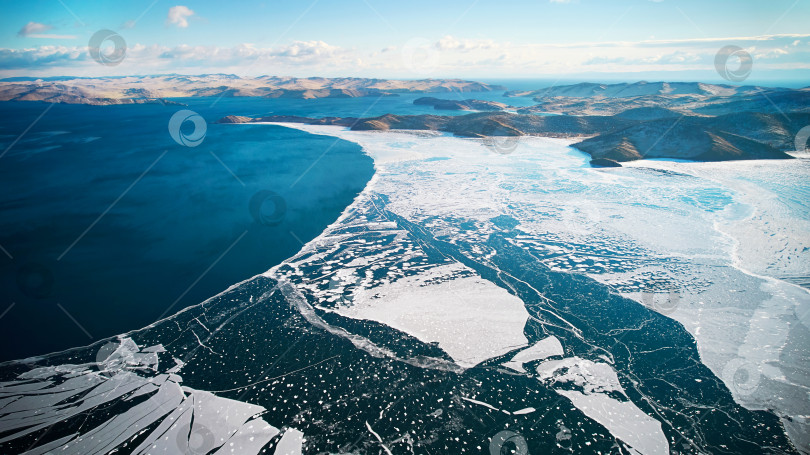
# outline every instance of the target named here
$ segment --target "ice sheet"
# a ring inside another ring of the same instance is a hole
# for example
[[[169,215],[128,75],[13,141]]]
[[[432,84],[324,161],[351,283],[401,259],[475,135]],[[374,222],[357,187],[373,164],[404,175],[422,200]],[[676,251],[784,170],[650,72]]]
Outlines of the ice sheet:
[[[27,443],[27,454],[39,454],[57,450],[64,454],[98,454],[124,450],[131,453],[147,454],[208,453],[215,450],[220,453],[257,454],[280,432],[258,416],[266,411],[262,407],[216,396],[210,393],[181,386],[182,379],[177,374],[157,374],[158,364],[157,353],[165,351],[161,345],[140,349],[131,338],[123,337],[96,362],[77,365],[61,365],[57,367],[40,367],[19,375],[18,380],[5,382],[4,393],[13,392],[17,399],[0,410],[0,432],[7,434],[0,442],[8,442],[47,429],[41,437],[45,437],[53,428],[56,435],[62,425],[71,425],[79,432],[50,440],[46,439],[39,445]],[[134,437],[145,434],[143,441],[137,447],[127,447]],[[97,419],[93,425],[86,424],[88,411]],[[300,454],[300,438],[285,443],[292,449],[298,442]],[[118,409],[113,413],[107,413],[112,408]]]
[[[359,143],[375,161],[377,173],[365,192],[388,196],[386,208],[403,217],[430,225],[432,235],[450,242],[463,239],[483,246],[488,236],[505,228],[491,220],[503,219],[522,232],[513,241],[552,269],[589,275],[629,297],[682,323],[696,339],[702,361],[725,383],[737,401],[752,409],[773,409],[787,420],[791,436],[800,446],[810,446],[810,431],[795,431],[796,427],[810,429],[810,398],[806,392],[810,362],[806,347],[810,344],[810,184],[810,159],[712,163],[637,162],[620,169],[598,169],[588,166],[589,157],[569,147],[570,140],[523,137],[512,155],[493,154],[480,140],[410,132],[356,132],[335,126],[289,125],[315,134],[331,135]],[[469,220],[475,229],[461,229],[442,220]],[[481,247],[469,253],[485,259],[496,252]]]
[[[421,274],[381,286],[362,290],[356,293],[352,304],[335,310],[340,314],[357,319],[368,319],[377,321],[412,335],[426,343],[435,342],[462,367],[471,367],[487,359],[501,355],[528,343],[523,331],[528,315],[522,301],[505,290],[479,277],[452,278],[462,266],[456,264],[431,269]]]
[[[564,355],[563,348],[559,340],[555,337],[551,336],[542,340],[519,352],[509,361],[504,363],[503,365],[516,371],[521,372],[525,371],[523,365],[533,361],[545,359],[552,356],[560,356]]]

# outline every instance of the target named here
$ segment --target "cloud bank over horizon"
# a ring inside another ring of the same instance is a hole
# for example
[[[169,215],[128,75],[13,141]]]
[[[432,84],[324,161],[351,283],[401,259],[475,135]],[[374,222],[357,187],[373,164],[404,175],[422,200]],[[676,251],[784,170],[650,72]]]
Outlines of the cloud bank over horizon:
[[[452,10],[457,19],[443,30],[437,27],[402,26],[400,19],[374,0],[354,12],[368,23],[369,31],[356,30],[342,20],[323,23],[320,18],[331,13],[320,7],[292,11],[282,20],[281,5],[273,5],[270,17],[278,19],[274,28],[259,21],[265,3],[255,4],[255,9],[214,7],[209,3],[155,7],[153,2],[135,18],[121,17],[115,30],[126,42],[126,57],[117,65],[99,65],[88,52],[87,41],[100,19],[89,14],[100,14],[109,24],[109,10],[73,11],[68,5],[51,20],[29,20],[13,30],[16,41],[0,34],[0,77],[102,76],[225,73],[247,76],[268,75],[337,77],[342,76],[400,78],[565,78],[583,74],[628,75],[714,75],[714,58],[722,47],[732,45],[744,49],[754,61],[752,77],[784,74],[795,79],[810,75],[810,33],[777,33],[769,31],[790,19],[795,3],[762,34],[736,34],[746,28],[732,24],[733,14],[743,17],[744,11],[724,9],[730,24],[716,22],[711,30],[715,37],[706,37],[704,22],[697,23],[680,6],[673,6],[683,17],[657,17],[658,24],[637,25],[638,30],[624,26],[641,7],[631,1],[628,7],[605,10],[616,16],[612,23],[605,22],[604,5],[555,0],[542,5],[528,4],[522,8],[552,8],[562,24],[578,23],[576,30],[555,31],[555,23],[546,23],[542,29],[536,30],[493,23],[484,11],[476,12],[477,3]],[[661,6],[663,2],[642,2],[644,8]],[[271,42],[269,30],[283,32]],[[29,18],[37,14],[18,11],[20,18]],[[666,32],[668,23],[674,31],[653,35],[651,31]],[[489,25],[482,30],[474,25],[480,23]],[[1,21],[11,24],[11,17]]]
[[[455,75],[467,77],[520,77],[566,75],[594,72],[625,73],[652,71],[682,71],[711,69],[718,49],[729,42],[741,47],[752,56],[759,70],[810,69],[810,34],[790,34],[706,39],[556,44],[515,44],[484,39],[465,39],[448,35],[433,41],[422,39],[384,46],[374,52],[331,45],[323,41],[297,41],[272,47],[262,47],[247,43],[231,47],[179,45],[174,47],[137,43],[127,46],[127,57],[120,66],[102,71],[88,54],[86,46],[65,46],[45,45],[22,49],[0,49],[0,64],[2,76],[95,76],[182,73],[192,74],[221,72],[249,76],[266,74],[285,75],[350,75],[365,74],[383,77],[445,77]]]

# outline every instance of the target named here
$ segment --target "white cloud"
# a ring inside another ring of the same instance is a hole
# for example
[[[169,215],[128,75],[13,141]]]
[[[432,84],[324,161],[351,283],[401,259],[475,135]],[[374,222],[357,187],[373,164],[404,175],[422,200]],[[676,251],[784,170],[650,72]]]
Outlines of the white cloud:
[[[777,48],[772,48],[774,49],[759,50],[752,52],[754,59],[771,59],[778,58],[785,55],[788,55],[788,52],[783,49]]]
[[[42,33],[53,29],[53,26],[48,25],[31,21],[24,26],[18,31],[17,36],[31,38],[61,39],[76,39],[76,35],[66,35],[48,34]]]
[[[43,46],[35,48],[18,50],[6,49],[0,49],[0,66],[9,70],[20,69],[33,69],[40,70],[54,67],[64,71],[65,68],[73,66],[78,62],[87,58],[87,47]]]
[[[449,35],[439,39],[435,46],[439,49],[444,50],[454,50],[464,52],[475,50],[487,49],[491,49],[495,47],[494,41],[490,40],[471,40],[467,39],[461,40],[455,38]]]
[[[171,48],[161,48],[156,57],[165,60],[172,60],[179,64],[188,63],[223,64],[229,65],[252,64],[256,61],[271,62],[294,65],[336,63],[349,54],[340,47],[330,45],[322,41],[296,41],[288,45],[271,48],[258,48],[251,44],[242,44],[229,48],[213,46],[196,46],[182,45]],[[150,51],[154,55],[154,51]]]
[[[29,36],[33,34],[39,34],[46,31],[50,30],[54,27],[44,24],[31,21],[21,28],[19,32],[18,31],[18,36]]]
[[[737,45],[752,53],[756,70],[810,69],[810,35],[774,35],[696,40],[583,43],[562,44],[554,43],[514,43],[446,36],[433,40],[424,40],[424,47],[435,60],[435,70],[430,77],[481,77],[559,75],[563,74],[659,71],[701,71],[714,72],[714,59],[718,49],[728,44]],[[116,75],[174,73],[189,74],[213,73],[293,75],[300,76],[329,75],[368,77],[404,77],[414,74],[404,63],[403,54],[408,48],[396,43],[375,43],[359,48],[345,48],[316,40],[291,42],[284,45],[265,47],[247,43],[230,47],[182,45],[173,47],[135,43],[129,45],[126,59],[114,69]],[[98,65],[88,58],[86,47],[43,46],[24,49],[0,49],[0,76],[94,75]],[[787,47],[797,40],[801,40],[797,47]],[[112,75],[106,67],[104,75]]]
[[[322,41],[296,41],[290,45],[282,47],[275,51],[272,55],[296,58],[321,57],[334,55],[342,50],[339,47],[330,45]]]
[[[789,44],[808,35],[763,35],[759,36],[675,40],[645,40],[632,42],[556,43],[516,44],[486,40],[467,40],[446,36],[436,41],[435,47],[440,53],[438,66],[450,74],[478,72],[484,74],[503,75],[512,74],[543,75],[592,72],[690,71],[712,71],[716,54],[719,49],[728,44],[738,45],[748,50],[753,56],[758,69],[784,67],[804,70],[810,66],[807,59],[810,49],[802,48],[789,54],[783,49]]]
[[[178,5],[170,8],[168,13],[167,20],[167,25],[171,25],[173,24],[180,28],[187,28],[189,24],[188,23],[188,18],[192,17],[195,14],[193,10],[185,6]]]

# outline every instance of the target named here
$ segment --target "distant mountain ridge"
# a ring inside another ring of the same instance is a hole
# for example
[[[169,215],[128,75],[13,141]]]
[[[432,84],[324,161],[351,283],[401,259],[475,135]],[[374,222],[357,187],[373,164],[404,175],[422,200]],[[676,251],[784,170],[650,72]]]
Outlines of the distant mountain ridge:
[[[478,138],[531,135],[582,139],[572,146],[588,153],[594,158],[619,162],[648,158],[675,158],[705,161],[790,158],[798,131],[810,123],[810,88],[796,89],[710,84],[695,82],[642,82],[613,84],[582,83],[529,91],[507,92],[503,96],[532,97],[537,105],[518,108],[502,103],[471,98],[445,99],[428,96],[414,100],[415,105],[433,106],[437,110],[467,110],[484,112],[456,116],[388,114],[371,118],[311,118],[280,115],[258,118],[231,116],[221,119],[219,123],[284,122],[341,125],[357,130],[431,130],[451,133],[457,136]],[[273,76],[243,77],[231,74],[171,75],[94,78],[61,78],[0,81],[0,100],[41,101],[56,103],[115,104],[166,102],[167,98],[200,97],[253,97],[310,99],[396,96],[401,93],[462,93],[506,90],[501,86],[457,79],[400,80],[367,78],[302,78]]]
[[[213,74],[200,76],[172,75],[112,77],[96,78],[56,78],[29,80],[0,80],[0,101],[40,101],[60,103],[105,105],[110,104],[127,104],[167,98],[200,97],[209,96],[287,98],[311,99],[316,98],[340,98],[374,96],[396,96],[401,93],[478,92],[506,89],[505,87],[457,79],[438,79],[404,80],[355,78],[323,78],[319,77],[303,78],[269,76],[247,77],[225,74]]]
[[[757,86],[739,86],[719,84],[712,84],[697,82],[654,82],[641,81],[632,83],[625,83],[605,84],[584,82],[576,84],[550,87],[549,88],[529,91],[509,91],[504,96],[514,96],[544,98],[561,96],[568,97],[596,97],[619,98],[654,95],[697,95],[728,96],[755,93],[764,90],[790,90],[779,88],[769,88]]]
[[[810,88],[797,89],[709,84],[694,82],[642,82],[633,83],[607,84],[584,83],[527,91],[512,91],[504,93],[505,97],[530,97],[537,105],[520,108],[517,112],[530,114],[546,112],[575,115],[614,115],[631,109],[644,108],[664,108],[688,115],[720,115],[741,111],[774,113],[787,112],[810,112]]]
[[[492,101],[486,101],[473,99],[457,100],[440,99],[433,97],[422,97],[413,101],[413,105],[427,105],[432,106],[437,110],[467,110],[490,111],[496,111],[503,110],[510,107],[503,103]]]

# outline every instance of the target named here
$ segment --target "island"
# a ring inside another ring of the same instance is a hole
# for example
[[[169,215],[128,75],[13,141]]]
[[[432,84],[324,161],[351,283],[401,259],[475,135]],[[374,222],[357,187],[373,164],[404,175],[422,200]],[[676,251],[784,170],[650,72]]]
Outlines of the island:
[[[500,112],[479,112],[462,115],[448,116],[427,114],[419,115],[386,115],[365,118],[327,117],[319,118],[279,115],[261,117],[229,116],[220,119],[217,123],[250,123],[254,122],[295,123],[344,126],[354,130],[426,130],[450,133],[459,137],[482,138],[502,136],[539,136],[578,139],[572,146],[590,155],[594,159],[606,159],[617,163],[652,158],[663,158],[699,161],[720,161],[754,159],[793,159],[789,152],[794,151],[796,135],[802,126],[810,124],[810,113],[786,113],[780,114],[745,112],[731,113],[713,117],[707,116],[676,114],[670,117],[657,115],[648,120],[636,115],[588,116],[562,115],[549,116]]]
[[[422,97],[413,101],[413,105],[427,105],[432,106],[437,110],[459,110],[482,111],[500,111],[509,108],[507,104],[498,102],[473,99],[458,100],[446,99],[442,99],[434,97]]]

